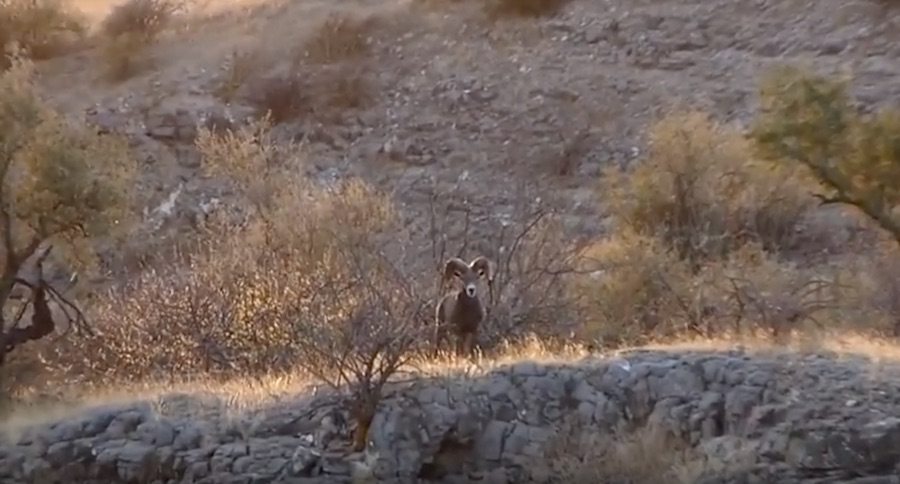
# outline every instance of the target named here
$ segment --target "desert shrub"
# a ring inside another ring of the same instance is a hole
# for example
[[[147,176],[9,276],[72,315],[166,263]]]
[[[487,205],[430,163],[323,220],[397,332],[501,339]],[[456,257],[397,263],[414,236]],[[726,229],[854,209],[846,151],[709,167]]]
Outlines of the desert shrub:
[[[362,17],[339,13],[333,13],[326,18],[314,31],[312,35],[302,44],[298,53],[299,60],[313,63],[324,64],[339,62],[364,57],[369,51],[369,39],[375,26],[377,19],[373,17]]]
[[[51,303],[72,309],[56,287],[45,279],[43,265],[53,247],[60,247],[54,254],[66,257],[68,263],[81,265],[89,270],[95,241],[101,237],[109,237],[126,227],[130,209],[125,189],[130,184],[136,165],[132,162],[125,142],[119,138],[98,135],[86,127],[70,122],[44,105],[34,91],[31,62],[18,60],[0,78],[0,155],[3,185],[0,200],[0,241],[4,262],[0,276],[0,343],[0,366],[11,352],[23,353],[19,348],[41,339],[58,329],[56,325],[80,327],[76,313],[58,314],[49,322],[40,317],[41,305]],[[11,311],[13,292],[25,286],[27,297]],[[33,314],[30,326],[17,324],[27,308]],[[68,321],[57,320],[64,315],[72,316]]]
[[[83,20],[69,9],[59,0],[0,0],[0,48],[4,56],[0,59],[0,68],[6,68],[10,65],[5,53],[9,49],[14,48],[34,60],[47,59],[61,54],[76,40],[80,39],[86,31]]]
[[[559,13],[569,0],[485,0],[485,8],[489,15],[493,17],[515,16],[524,17],[534,17],[551,16]]]
[[[89,352],[57,347],[42,355],[52,376],[77,374],[84,384],[170,378],[260,376],[299,368],[351,397],[349,403],[357,424],[353,445],[364,446],[368,427],[387,380],[404,366],[421,338],[423,304],[391,248],[396,217],[387,198],[356,179],[326,187],[316,186],[299,177],[294,150],[289,146],[275,147],[265,120],[236,131],[217,134],[202,129],[197,142],[208,174],[227,179],[238,194],[231,212],[212,224],[206,240],[185,262],[152,270],[125,287],[116,288],[96,305],[93,313],[97,336],[78,340],[78,346],[90,348]]]
[[[174,14],[182,8],[182,3],[174,0],[127,0],[113,8],[100,27],[105,39],[102,52],[107,78],[114,81],[120,81],[130,78],[149,65],[150,61],[146,53],[147,49],[154,44],[162,31],[166,28]]]
[[[249,101],[261,115],[269,115],[274,122],[279,123],[289,121],[302,116],[308,116],[321,122],[336,122],[349,110],[366,107],[374,98],[374,88],[367,76],[365,67],[351,63],[341,63],[327,66],[313,67],[296,65],[286,72],[282,72],[249,82],[247,88]]]
[[[749,241],[759,242],[770,252],[792,247],[798,226],[815,201],[804,188],[803,179],[789,167],[773,167],[750,157],[751,144],[737,133],[716,123],[701,113],[679,113],[665,118],[651,127],[649,134],[649,154],[632,172],[608,171],[602,187],[602,198],[619,227],[625,227],[639,234],[658,237],[695,268],[701,266],[703,261],[721,258]]]
[[[112,81],[122,81],[130,78],[147,67],[149,61],[144,55],[144,51],[147,46],[146,41],[138,34],[129,33],[117,36],[104,44],[102,48],[102,53],[105,66],[105,77]]]
[[[585,306],[584,337],[608,346],[633,345],[685,336],[694,337],[770,337],[781,342],[795,334],[838,329],[845,319],[853,320],[864,314],[853,291],[849,290],[839,271],[832,267],[797,263],[773,256],[758,244],[747,244],[729,253],[725,258],[707,262],[696,270],[656,237],[619,233],[588,248],[582,261],[582,274],[572,286]],[[855,329],[874,329],[874,324],[870,323]]]
[[[581,332],[582,338],[597,341],[604,346],[614,346],[637,343],[682,333],[686,331],[687,316],[699,314],[700,308],[695,299],[690,296],[691,276],[689,267],[658,239],[625,231],[607,240],[598,241],[585,249],[580,269],[583,274],[572,283],[570,290],[579,295],[584,308],[584,326]],[[685,307],[679,305],[683,300]]]
[[[102,32],[110,38],[115,38],[125,34],[136,34],[146,40],[153,40],[164,30],[171,20],[172,16],[182,8],[181,2],[174,0],[127,0],[116,5],[104,20],[101,26]]]
[[[782,67],[767,73],[760,90],[761,106],[752,134],[761,155],[789,166],[803,166],[816,179],[824,190],[820,197],[826,202],[847,204],[856,207],[900,242],[900,219],[897,208],[900,204],[900,110],[889,109],[870,115],[859,114],[847,93],[847,82],[815,75],[794,67]]]
[[[268,115],[277,124],[299,118],[310,118],[323,123],[339,122],[348,110],[362,108],[370,104],[375,97],[375,87],[368,73],[372,71],[372,59],[368,58],[370,38],[379,19],[370,16],[364,17],[342,13],[335,13],[326,18],[317,28],[294,49],[286,63],[260,60],[266,55],[260,47],[250,52],[232,55],[231,66],[218,91],[220,95],[230,99],[238,97],[255,107],[260,116]]]

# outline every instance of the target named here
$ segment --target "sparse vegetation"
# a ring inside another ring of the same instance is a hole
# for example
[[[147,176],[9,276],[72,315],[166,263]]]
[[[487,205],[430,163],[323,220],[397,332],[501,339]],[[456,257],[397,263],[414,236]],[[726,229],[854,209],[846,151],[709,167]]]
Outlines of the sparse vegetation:
[[[332,14],[324,20],[308,39],[302,45],[298,53],[298,61],[326,64],[361,58],[369,54],[369,40],[373,33],[377,19],[370,17],[361,17],[344,14]]]
[[[120,81],[130,78],[146,67],[149,62],[146,51],[156,42],[158,37],[169,24],[173,15],[183,8],[182,3],[175,0],[128,0],[115,6],[102,23],[101,30],[105,38],[103,50],[103,58],[106,65],[106,73],[108,78],[115,81]]]
[[[7,53],[15,51],[35,60],[47,59],[62,54],[76,41],[83,37],[86,30],[83,20],[60,0],[0,0],[0,48],[2,55],[0,59],[0,69],[6,68],[10,65]]]

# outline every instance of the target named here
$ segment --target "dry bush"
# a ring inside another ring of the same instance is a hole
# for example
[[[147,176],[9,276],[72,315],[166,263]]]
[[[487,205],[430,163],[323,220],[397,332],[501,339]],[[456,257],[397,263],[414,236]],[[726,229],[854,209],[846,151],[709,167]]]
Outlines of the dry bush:
[[[86,31],[83,19],[58,0],[0,0],[0,49],[4,55],[0,59],[0,68],[9,68],[9,61],[6,57],[6,51],[10,49],[17,50],[33,60],[47,59],[64,53],[78,40],[82,38]]]
[[[101,26],[102,32],[110,38],[115,38],[125,34],[136,34],[148,41],[155,39],[169,24],[173,15],[183,8],[183,3],[176,0],[127,0],[115,6],[104,20]]]
[[[310,37],[303,44],[298,53],[298,60],[319,64],[326,64],[362,58],[369,53],[369,39],[374,29],[377,19],[373,17],[362,17],[340,13],[333,13],[320,24]]]
[[[306,117],[327,124],[339,122],[347,111],[367,107],[375,98],[375,87],[368,73],[374,69],[367,55],[369,51],[369,37],[378,22],[377,18],[335,13],[328,17],[289,57],[289,62],[283,63],[261,61],[265,54],[261,48],[254,49],[251,53],[237,54],[232,57],[230,70],[219,88],[220,93],[229,99],[240,97],[255,108],[260,115],[269,115],[274,122],[280,123]],[[266,64],[275,68],[266,70]]]
[[[485,8],[488,14],[495,18],[511,16],[526,17],[537,17],[552,16],[558,14],[568,2],[570,0],[485,0]]]
[[[101,27],[105,40],[102,52],[105,65],[107,78],[114,81],[121,81],[129,78],[148,67],[151,62],[147,55],[148,48],[155,43],[159,35],[169,24],[173,15],[183,7],[182,2],[171,0],[128,0],[117,5],[104,20]]]
[[[584,272],[572,286],[584,305],[585,323],[583,337],[611,346],[640,344],[685,336],[698,337],[770,337],[780,342],[798,332],[809,334],[813,330],[839,329],[845,319],[858,320],[865,312],[860,306],[854,288],[858,283],[842,277],[841,271],[827,266],[802,265],[779,259],[753,244],[746,245],[730,253],[726,258],[706,263],[696,271],[658,239],[634,234],[618,234],[588,248],[582,261]]]
[[[797,230],[805,226],[816,201],[807,188],[816,184],[798,167],[772,165],[749,157],[754,151],[750,141],[696,113],[669,116],[650,129],[650,151],[645,162],[629,173],[612,172],[604,181],[603,198],[617,223],[618,231],[584,251],[580,275],[571,287],[585,307],[585,336],[609,344],[632,344],[687,335],[705,337],[724,335],[743,336],[757,333],[780,340],[798,333],[808,335],[853,326],[856,331],[878,332],[892,316],[890,275],[877,282],[873,276],[864,278],[845,267],[847,257],[816,263],[807,258],[784,257],[801,244]],[[864,264],[872,264],[871,253],[862,259]],[[824,227],[812,226],[812,232],[823,233]],[[892,265],[883,261],[882,272]]]
[[[573,282],[569,290],[579,295],[579,299],[584,306],[584,325],[580,334],[585,339],[597,341],[605,347],[639,343],[684,332],[686,324],[679,301],[689,297],[691,277],[689,268],[658,239],[625,232],[607,240],[597,242],[585,249],[581,268],[584,273]]]
[[[106,42],[102,48],[102,54],[105,66],[105,77],[112,81],[123,81],[148,68],[152,61],[145,56],[145,50],[148,45],[141,35],[131,33],[120,35]]]
[[[777,167],[749,158],[753,146],[736,132],[713,122],[705,115],[693,112],[669,116],[651,127],[649,135],[649,154],[632,172],[624,173],[610,170],[604,180],[601,199],[609,208],[619,227],[626,227],[639,234],[659,237],[683,259],[688,260],[695,269],[706,260],[721,258],[747,242],[759,242],[768,250],[777,252],[792,248],[802,218],[814,206],[814,199],[805,188],[805,180],[790,167]]]
[[[197,142],[209,175],[227,177],[239,195],[231,213],[212,223],[206,243],[183,263],[148,272],[125,287],[115,289],[95,306],[93,313],[98,336],[78,341],[79,351],[73,346],[52,348],[42,355],[50,374],[44,381],[88,384],[172,378],[260,376],[299,368],[346,394],[357,423],[353,443],[357,450],[366,443],[367,430],[387,380],[402,368],[422,340],[424,301],[418,297],[411,279],[403,270],[403,248],[392,239],[396,218],[388,199],[361,182],[351,179],[329,187],[319,187],[299,178],[294,149],[274,146],[265,120],[238,131],[215,134],[202,130]]]
[[[847,316],[847,324],[855,329],[869,327],[875,332],[894,337],[900,336],[900,251],[895,247],[880,248],[876,247],[867,253],[862,253],[842,262],[840,269],[845,273],[846,284],[852,287],[858,300],[857,305],[858,310]]]
[[[276,74],[248,84],[247,88],[250,92],[248,99],[261,115],[269,114],[274,122],[279,123],[307,116],[321,122],[336,122],[350,110],[362,108],[368,105],[374,98],[374,87],[367,77],[364,67],[352,64],[337,64],[313,68],[304,68],[298,65],[287,72]]]

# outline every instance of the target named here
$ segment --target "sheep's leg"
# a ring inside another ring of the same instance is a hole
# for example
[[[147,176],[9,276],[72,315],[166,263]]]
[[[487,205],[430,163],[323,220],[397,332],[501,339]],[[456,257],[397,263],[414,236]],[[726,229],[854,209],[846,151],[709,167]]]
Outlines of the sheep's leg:
[[[467,357],[472,357],[473,355],[475,335],[471,332],[466,332],[459,335],[459,342],[457,352],[459,355]]]
[[[439,356],[442,350],[448,349],[448,343],[452,343],[452,339],[445,324],[441,324],[436,328],[435,347],[434,351],[436,356]]]

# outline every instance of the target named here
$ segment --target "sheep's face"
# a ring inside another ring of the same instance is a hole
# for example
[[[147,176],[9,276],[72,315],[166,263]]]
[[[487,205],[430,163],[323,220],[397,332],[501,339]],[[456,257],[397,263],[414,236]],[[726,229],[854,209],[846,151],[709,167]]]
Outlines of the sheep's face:
[[[456,270],[453,275],[456,279],[460,281],[464,295],[470,298],[474,298],[478,296],[477,285],[478,280],[484,275],[483,271],[477,271],[467,267],[466,270]]]
[[[461,260],[457,259],[451,259],[448,263],[445,269],[445,277],[451,277],[459,281],[462,286],[462,293],[465,297],[474,298],[478,297],[477,283],[480,278],[484,277],[490,279],[490,266],[486,261],[477,263],[478,259],[471,264],[467,264]]]

